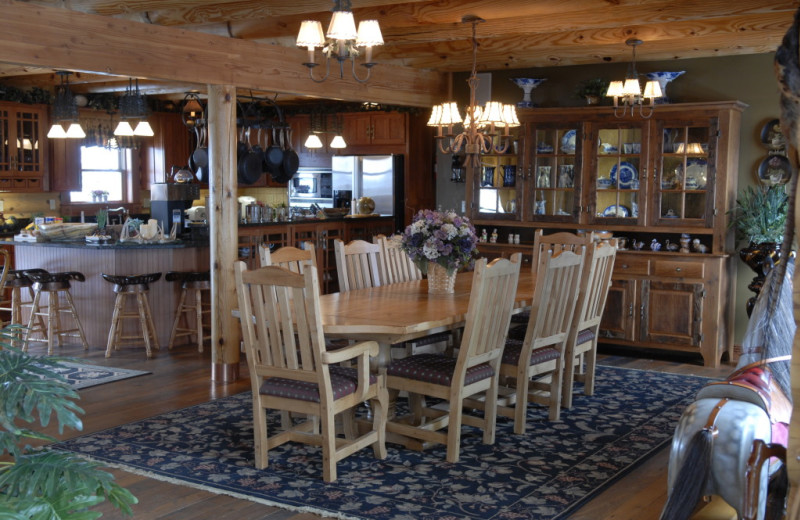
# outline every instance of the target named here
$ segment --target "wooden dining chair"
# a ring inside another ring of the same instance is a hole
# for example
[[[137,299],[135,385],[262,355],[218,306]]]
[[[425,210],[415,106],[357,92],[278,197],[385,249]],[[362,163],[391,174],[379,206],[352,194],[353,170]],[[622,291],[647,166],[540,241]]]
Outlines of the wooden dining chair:
[[[372,445],[376,458],[386,458],[385,431],[388,396],[383,375],[369,373],[369,357],[378,355],[379,347],[376,341],[366,341],[332,351],[325,350],[319,303],[320,293],[316,267],[308,266],[302,274],[277,266],[269,266],[248,272],[245,262],[235,263],[235,275],[239,308],[242,316],[241,323],[253,395],[255,464],[258,469],[267,468],[269,450],[290,441],[322,446],[323,479],[328,483],[337,479],[336,463],[346,456]],[[368,399],[372,412],[372,428],[360,436],[336,437],[335,418],[340,413],[345,420],[352,420],[353,410]],[[276,419],[266,417],[269,409],[305,415],[288,427],[270,434]],[[346,368],[338,364],[344,361],[354,362],[355,366]]]
[[[388,389],[408,392],[410,415],[387,422],[387,431],[425,442],[434,442],[447,445],[447,462],[457,462],[459,458],[462,423],[483,429],[483,444],[494,443],[499,367],[515,297],[522,255],[516,252],[511,259],[495,259],[488,266],[484,258],[476,262],[464,332],[457,357],[441,354],[419,354],[392,361],[386,369]],[[464,402],[468,397],[486,393],[487,405],[483,415],[465,412]],[[441,406],[428,407],[424,400],[426,396],[449,402],[445,410]]]
[[[599,330],[610,286],[617,249],[617,239],[601,241],[588,246],[586,263],[582,275],[577,303],[565,348],[565,364],[562,401],[562,406],[568,409],[572,407],[573,385],[575,380],[584,382],[584,394],[588,396],[593,395]]]
[[[560,416],[562,377],[564,364],[565,348],[578,296],[586,248],[582,246],[575,251],[564,251],[554,254],[549,251],[542,254],[541,266],[538,271],[526,333],[522,340],[510,338],[506,341],[500,368],[501,382],[497,407],[497,414],[514,418],[514,432],[522,435],[525,431],[526,425],[527,403],[532,402],[549,406],[549,420],[558,420]]]
[[[278,249],[272,253],[266,243],[259,248],[259,257],[261,267],[276,265],[286,268],[293,272],[302,273],[305,266],[312,266],[316,267],[316,253],[314,245],[310,242],[305,242],[303,249],[290,246],[285,246]]]
[[[423,275],[421,271],[406,252],[402,249],[399,235],[391,237],[387,237],[382,235],[376,235],[373,239],[374,243],[378,244],[380,248],[380,265],[382,278],[386,284],[396,283],[422,279]]]
[[[379,264],[380,246],[363,240],[354,240],[345,244],[341,239],[334,239],[334,249],[339,285],[339,292],[346,292],[352,290],[384,285],[381,275]]]

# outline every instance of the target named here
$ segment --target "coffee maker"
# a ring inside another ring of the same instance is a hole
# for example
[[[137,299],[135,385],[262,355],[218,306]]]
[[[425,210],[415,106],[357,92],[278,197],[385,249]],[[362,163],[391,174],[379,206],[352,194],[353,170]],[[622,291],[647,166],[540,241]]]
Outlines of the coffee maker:
[[[345,208],[350,209],[352,197],[352,190],[333,190],[333,204],[334,208]]]
[[[199,185],[191,183],[153,183],[151,187],[151,217],[157,219],[165,235],[171,232],[173,224],[178,224],[177,235],[183,234],[185,223],[185,210],[191,207],[194,200],[198,200],[200,195]]]

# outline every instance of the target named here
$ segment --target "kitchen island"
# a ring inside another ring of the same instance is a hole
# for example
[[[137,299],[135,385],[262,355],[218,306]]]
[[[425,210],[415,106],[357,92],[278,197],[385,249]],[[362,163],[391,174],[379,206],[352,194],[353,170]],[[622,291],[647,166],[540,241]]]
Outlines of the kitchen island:
[[[204,271],[209,269],[209,244],[202,242],[180,242],[157,244],[118,243],[92,245],[82,242],[13,242],[15,249],[15,269],[28,269],[41,268],[52,272],[71,271],[83,272],[86,282],[72,282],[71,292],[91,349],[105,349],[113,311],[115,295],[112,284],[102,278],[101,274],[132,275],[173,271]],[[163,275],[160,280],[150,285],[149,300],[159,343],[163,351],[167,346],[180,292],[180,284],[165,281]],[[42,343],[31,343],[31,352],[42,353]],[[127,320],[125,334],[133,333],[134,320]],[[143,342],[141,356],[145,356]],[[140,348],[132,346],[124,348]]]

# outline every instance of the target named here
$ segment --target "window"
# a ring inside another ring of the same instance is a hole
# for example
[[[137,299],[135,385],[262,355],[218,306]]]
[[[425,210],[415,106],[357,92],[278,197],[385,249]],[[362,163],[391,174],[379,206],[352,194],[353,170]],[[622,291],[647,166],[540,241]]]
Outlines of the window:
[[[97,202],[93,198],[92,192],[108,192],[106,201],[123,202],[126,198],[125,190],[128,154],[125,149],[109,149],[102,147],[85,147],[81,146],[81,177],[83,192],[70,192],[70,202],[86,203]]]

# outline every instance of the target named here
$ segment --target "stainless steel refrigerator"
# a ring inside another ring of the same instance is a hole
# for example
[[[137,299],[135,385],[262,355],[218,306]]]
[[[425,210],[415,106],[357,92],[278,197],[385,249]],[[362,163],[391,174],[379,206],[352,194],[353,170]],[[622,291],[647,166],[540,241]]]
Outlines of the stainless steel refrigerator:
[[[375,202],[375,208],[374,213],[386,216],[394,216],[402,221],[402,212],[404,196],[402,179],[403,175],[403,155],[366,155],[332,156],[332,185],[334,193],[341,190],[352,190],[352,197],[357,199],[363,196],[372,198]]]

